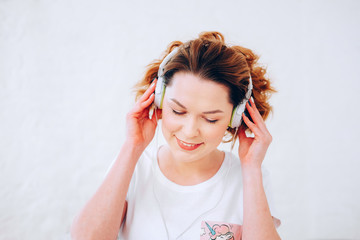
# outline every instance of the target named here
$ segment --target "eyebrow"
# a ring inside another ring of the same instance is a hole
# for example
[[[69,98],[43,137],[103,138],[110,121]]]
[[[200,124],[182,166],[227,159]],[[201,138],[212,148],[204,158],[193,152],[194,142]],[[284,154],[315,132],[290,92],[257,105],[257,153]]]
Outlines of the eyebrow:
[[[216,110],[215,110],[203,112],[203,114],[212,114],[219,113],[223,113],[223,111],[218,109]],[[180,102],[173,98],[169,99],[171,100],[178,105],[183,108],[186,109],[186,107],[180,103]]]

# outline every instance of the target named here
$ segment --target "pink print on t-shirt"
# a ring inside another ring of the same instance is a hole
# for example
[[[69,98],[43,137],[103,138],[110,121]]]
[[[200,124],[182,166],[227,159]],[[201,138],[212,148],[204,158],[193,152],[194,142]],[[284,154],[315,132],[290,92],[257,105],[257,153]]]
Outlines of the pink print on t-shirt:
[[[200,240],[239,240],[241,239],[242,231],[242,226],[240,225],[228,223],[221,222],[207,221],[202,221],[201,225]]]

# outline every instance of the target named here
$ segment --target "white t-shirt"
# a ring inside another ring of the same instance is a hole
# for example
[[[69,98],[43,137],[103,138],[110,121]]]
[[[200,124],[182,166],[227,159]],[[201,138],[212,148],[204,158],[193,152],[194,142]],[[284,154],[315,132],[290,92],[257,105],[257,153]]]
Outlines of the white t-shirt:
[[[199,184],[191,186],[183,186],[175,183],[166,178],[160,169],[156,157],[157,152],[150,149],[144,152],[140,158],[134,171],[127,195],[128,207],[125,220],[118,234],[118,239],[123,240],[154,239],[161,240],[174,239],[192,240],[199,239],[203,240],[218,239],[240,239],[242,231],[243,213],[243,192],[240,159],[230,152],[225,152],[225,158],[218,172],[208,180]],[[268,173],[263,167],[262,169],[264,187],[271,213],[274,218],[279,219],[274,207]]]

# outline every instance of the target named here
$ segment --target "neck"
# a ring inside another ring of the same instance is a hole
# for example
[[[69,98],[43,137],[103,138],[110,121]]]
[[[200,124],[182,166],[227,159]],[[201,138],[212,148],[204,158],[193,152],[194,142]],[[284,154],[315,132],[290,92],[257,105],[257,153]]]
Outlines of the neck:
[[[209,179],[214,176],[221,166],[224,159],[224,152],[216,149],[212,152],[201,158],[190,161],[185,161],[172,153],[168,146],[162,146],[159,151],[158,160],[160,169],[165,176],[170,180],[180,185],[195,185],[205,181]]]

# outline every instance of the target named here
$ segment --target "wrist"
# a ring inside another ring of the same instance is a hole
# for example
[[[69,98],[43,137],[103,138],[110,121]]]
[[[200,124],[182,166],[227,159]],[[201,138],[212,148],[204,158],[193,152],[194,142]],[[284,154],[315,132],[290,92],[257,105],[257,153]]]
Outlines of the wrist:
[[[247,171],[261,171],[261,163],[259,163],[252,161],[241,161],[241,165],[243,172],[244,170]]]
[[[262,178],[262,174],[261,165],[247,164],[241,164],[242,174],[244,179]]]
[[[138,156],[138,157],[142,154],[146,147],[145,147],[140,144],[134,144],[133,142],[129,141],[125,141],[122,147],[122,150],[126,151],[128,153],[133,156]]]

